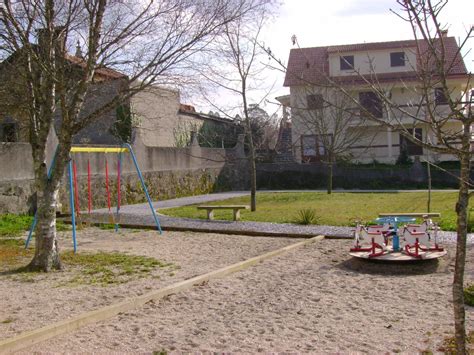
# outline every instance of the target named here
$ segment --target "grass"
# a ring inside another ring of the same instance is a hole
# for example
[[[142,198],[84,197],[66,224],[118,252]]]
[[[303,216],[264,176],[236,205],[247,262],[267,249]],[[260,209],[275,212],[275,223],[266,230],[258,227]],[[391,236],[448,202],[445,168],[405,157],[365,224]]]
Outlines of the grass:
[[[371,221],[380,213],[401,212],[425,212],[427,208],[427,193],[423,192],[389,193],[336,193],[329,195],[324,192],[297,193],[290,192],[286,193],[257,193],[257,211],[253,212],[246,210],[241,211],[241,217],[243,221],[255,221],[285,223],[297,223],[299,219],[298,211],[309,209],[315,210],[317,218],[313,223],[324,225],[347,226],[354,225],[356,220]],[[455,230],[456,222],[455,205],[457,197],[457,192],[432,192],[431,212],[441,212],[441,217],[438,222],[443,230]],[[164,214],[177,217],[196,218],[203,219],[207,218],[205,212],[197,210],[195,205],[159,210]],[[249,197],[244,196],[216,202],[210,204],[220,205],[231,204],[249,204]],[[215,210],[214,215],[216,219],[227,220],[232,220],[232,211]],[[470,231],[474,231],[474,223],[470,223]]]
[[[0,216],[0,238],[13,238],[20,237],[24,232],[28,231],[33,221],[33,216],[25,215],[5,214]],[[56,225],[57,231],[66,231],[72,228],[61,221],[57,221]]]
[[[69,272],[71,276],[65,281],[60,284],[60,286],[95,285],[105,286],[115,284],[125,283],[132,280],[148,276],[155,270],[161,268],[177,269],[178,267],[172,264],[162,262],[152,257],[140,256],[114,252],[115,253],[107,253],[103,252],[91,253],[80,252],[75,254],[71,251],[66,251],[61,253],[61,258],[65,270]],[[33,256],[33,248],[25,249],[23,241],[16,239],[0,239],[0,271],[9,273],[18,276],[18,280],[25,282],[35,282],[37,273],[28,272],[23,268]]]
[[[33,217],[26,215],[22,215],[6,214],[4,215],[0,215],[0,238],[12,238],[20,236],[24,231],[28,230],[33,220]]]
[[[465,304],[474,307],[474,284],[471,284],[464,288],[464,296]]]
[[[108,224],[100,224],[98,227],[99,229],[104,230],[114,230],[115,228],[115,224],[110,224],[110,223]]]
[[[131,280],[143,277],[149,275],[154,269],[174,266],[171,264],[165,263],[151,257],[123,254],[125,253],[107,253],[103,252],[91,253],[81,253],[75,254],[70,251],[61,255],[62,261],[67,268],[80,269],[81,273],[67,282],[74,285],[79,284],[98,284],[104,286],[112,284],[126,283]]]
[[[444,339],[443,344],[438,350],[446,354],[450,354],[454,355],[457,354],[456,350],[456,346],[455,337],[449,337]],[[467,353],[470,354],[474,354],[474,331],[470,331],[467,335]]]
[[[18,267],[26,263],[28,259],[32,258],[33,254],[32,248],[28,250],[24,248],[24,243],[22,240],[14,239],[0,239],[0,271],[4,271],[8,270],[12,268]]]

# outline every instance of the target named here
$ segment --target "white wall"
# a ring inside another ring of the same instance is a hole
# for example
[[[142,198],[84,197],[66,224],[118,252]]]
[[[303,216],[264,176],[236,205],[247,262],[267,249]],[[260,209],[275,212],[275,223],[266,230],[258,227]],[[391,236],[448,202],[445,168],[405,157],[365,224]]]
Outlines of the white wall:
[[[204,121],[193,117],[179,114],[180,102],[180,95],[178,91],[170,90],[158,87],[152,87],[144,91],[137,93],[132,99],[132,109],[138,122],[137,130],[144,144],[149,147],[177,147],[177,135],[186,131],[195,130],[200,128]]]
[[[387,128],[369,120],[366,127],[367,132],[366,137],[362,138],[358,147],[352,150],[353,161],[364,162],[370,162],[375,159],[380,162],[387,163],[395,163],[400,153],[399,131],[388,132]],[[306,135],[317,134],[307,125],[309,113],[306,106],[306,95],[319,92],[328,97],[328,90],[312,89],[301,87],[290,87],[290,98],[292,110],[292,135],[293,151],[296,161],[301,162],[301,136]],[[418,97],[419,90],[415,87],[411,88],[394,87],[389,88],[392,94],[392,102],[402,105],[419,102]],[[406,115],[401,110],[390,112],[392,123],[396,124],[399,122],[403,123],[405,128],[409,128],[413,127],[414,119]],[[432,143],[436,143],[436,138],[427,124],[421,124],[417,121],[417,127],[421,127],[423,131],[423,139]],[[443,155],[428,152],[425,148],[423,158],[433,160],[455,160],[455,157],[448,155]],[[460,123],[453,120],[449,120],[444,127],[445,132],[453,133],[460,130]],[[454,82],[452,87],[453,89],[453,97],[457,96],[461,90],[461,84]],[[447,110],[447,106],[439,106],[436,112],[441,115]],[[354,125],[348,129],[362,129],[357,121],[358,119],[354,117]],[[412,113],[416,112],[418,108],[403,107],[403,109]],[[426,113],[422,109],[419,113],[419,118],[424,118]],[[358,90],[353,90],[354,97],[358,97]],[[359,87],[360,92],[368,89]],[[366,146],[372,146],[369,148],[363,148]],[[329,123],[327,127],[332,127]],[[334,94],[331,91],[329,95]],[[388,115],[384,113],[385,118]]]
[[[329,53],[329,60],[330,76],[343,76],[354,75],[356,70],[359,74],[382,73],[409,72],[410,71],[416,70],[416,55],[413,49],[401,49],[378,50],[373,51],[357,52]],[[406,63],[404,67],[391,67],[390,58],[390,53],[394,52],[405,52],[405,57]],[[340,70],[340,56],[349,56],[354,55],[354,70]]]

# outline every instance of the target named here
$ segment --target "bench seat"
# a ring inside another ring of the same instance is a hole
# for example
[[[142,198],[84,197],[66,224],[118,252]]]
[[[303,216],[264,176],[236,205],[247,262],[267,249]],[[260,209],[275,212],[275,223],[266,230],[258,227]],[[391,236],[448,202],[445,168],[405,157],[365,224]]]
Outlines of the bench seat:
[[[233,210],[233,220],[235,221],[239,221],[240,219],[240,210],[244,210],[242,209],[248,210],[250,207],[247,205],[217,205],[213,206],[209,205],[202,205],[197,207],[198,210],[206,210],[207,212],[207,219],[209,220],[213,220],[214,218],[214,210]]]

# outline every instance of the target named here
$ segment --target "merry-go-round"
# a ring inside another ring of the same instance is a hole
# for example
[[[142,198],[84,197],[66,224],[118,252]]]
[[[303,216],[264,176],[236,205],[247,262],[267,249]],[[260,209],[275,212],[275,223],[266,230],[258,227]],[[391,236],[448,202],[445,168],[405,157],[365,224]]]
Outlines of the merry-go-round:
[[[392,261],[410,261],[436,259],[442,257],[447,254],[446,250],[439,244],[438,237],[439,227],[432,219],[440,216],[440,213],[381,213],[375,221],[377,225],[365,225],[357,223],[354,233],[354,243],[350,251],[351,256],[364,259]],[[420,223],[415,223],[417,218],[423,221]]]

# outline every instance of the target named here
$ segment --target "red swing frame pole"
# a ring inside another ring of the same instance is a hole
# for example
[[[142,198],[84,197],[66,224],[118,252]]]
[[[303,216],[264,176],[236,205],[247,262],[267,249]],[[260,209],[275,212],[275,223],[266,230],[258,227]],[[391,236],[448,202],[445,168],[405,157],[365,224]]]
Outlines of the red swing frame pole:
[[[88,212],[90,216],[92,208],[92,204],[91,185],[91,174],[90,161],[88,158],[87,162],[88,178]]]
[[[120,157],[117,162],[117,210],[120,210],[121,200],[121,164]]]
[[[116,212],[115,227],[115,231],[117,232],[119,228],[119,224],[118,226],[119,221],[121,202],[121,167],[122,153],[119,153],[117,163],[117,203]]]
[[[107,202],[109,213],[111,210],[111,201],[110,196],[109,181],[108,166],[108,162],[106,158],[105,162],[105,166],[106,182],[106,186]]]
[[[80,205],[78,192],[77,175],[77,169],[75,160],[73,160],[73,177],[74,191],[74,195],[76,208],[76,212],[79,217],[80,215]]]

